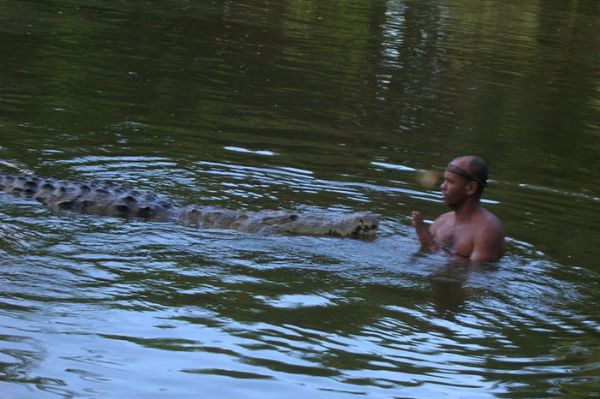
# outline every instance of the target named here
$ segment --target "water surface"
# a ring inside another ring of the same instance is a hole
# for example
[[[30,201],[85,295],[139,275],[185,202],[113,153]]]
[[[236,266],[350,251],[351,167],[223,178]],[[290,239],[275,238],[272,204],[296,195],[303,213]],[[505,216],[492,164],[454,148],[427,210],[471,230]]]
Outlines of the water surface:
[[[0,195],[0,398],[142,398],[187,397],[302,398],[312,395],[324,398],[588,398],[600,394],[600,318],[594,305],[600,300],[600,251],[597,245],[600,195],[598,61],[600,3],[591,1],[529,1],[524,4],[483,1],[228,1],[200,2],[8,1],[0,5],[0,157],[2,169],[84,180],[114,180],[159,192],[182,204],[198,203],[237,209],[292,209],[336,215],[360,210],[381,214],[381,234],[373,241],[312,237],[266,236],[219,230],[200,230],[178,225],[48,212],[33,201]],[[420,252],[409,224],[410,210],[419,209],[429,220],[444,211],[437,186],[422,186],[421,170],[441,170],[451,158],[466,153],[478,153],[490,163],[492,180],[484,204],[503,220],[508,240],[507,254],[498,264],[465,268],[444,257]]]

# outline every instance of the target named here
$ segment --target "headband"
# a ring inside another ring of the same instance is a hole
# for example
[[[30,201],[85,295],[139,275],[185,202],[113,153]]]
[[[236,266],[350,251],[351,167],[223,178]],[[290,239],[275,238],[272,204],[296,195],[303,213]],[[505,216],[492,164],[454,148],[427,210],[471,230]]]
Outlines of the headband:
[[[448,171],[457,175],[461,176],[469,181],[473,181],[480,185],[481,187],[485,187],[487,186],[487,182],[475,176],[466,170],[460,167],[453,164],[449,164],[446,169]]]

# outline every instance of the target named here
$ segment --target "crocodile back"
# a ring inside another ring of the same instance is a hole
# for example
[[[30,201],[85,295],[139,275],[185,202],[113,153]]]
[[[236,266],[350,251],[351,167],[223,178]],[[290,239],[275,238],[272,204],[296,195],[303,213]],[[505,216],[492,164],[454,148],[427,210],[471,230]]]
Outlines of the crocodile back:
[[[4,173],[0,173],[0,192],[4,192],[18,197],[33,198],[53,210],[69,210],[86,214],[117,216],[131,218],[143,218],[157,220],[165,220],[170,218],[175,205],[169,200],[151,192],[132,189],[126,186],[119,185],[109,182],[100,183],[96,182],[79,182],[50,178],[42,178],[30,175],[16,175]]]

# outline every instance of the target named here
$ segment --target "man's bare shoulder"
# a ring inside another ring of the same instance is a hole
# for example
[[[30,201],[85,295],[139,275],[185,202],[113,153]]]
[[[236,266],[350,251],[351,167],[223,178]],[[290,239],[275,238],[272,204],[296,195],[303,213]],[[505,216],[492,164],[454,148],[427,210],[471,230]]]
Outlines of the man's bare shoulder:
[[[453,220],[454,216],[454,211],[450,211],[442,214],[435,219],[434,223],[437,224],[447,222]]]
[[[447,212],[437,217],[434,221],[430,228],[430,230],[435,236],[437,233],[440,229],[444,229],[444,226],[447,226],[453,224],[454,213],[452,210],[451,212]]]
[[[491,233],[494,232],[502,235],[503,231],[502,224],[499,218],[494,214],[488,210],[482,207],[481,219],[479,222],[483,228]]]
[[[501,221],[498,217],[488,210],[482,208],[482,212],[478,218],[474,235],[476,246],[482,245],[492,249],[495,248],[500,253],[504,245],[504,233]]]
[[[481,214],[477,224],[476,234],[474,234],[474,249],[470,257],[471,260],[479,262],[485,262],[497,259],[501,256],[504,251],[504,234],[501,222],[494,214],[486,210],[484,210]]]

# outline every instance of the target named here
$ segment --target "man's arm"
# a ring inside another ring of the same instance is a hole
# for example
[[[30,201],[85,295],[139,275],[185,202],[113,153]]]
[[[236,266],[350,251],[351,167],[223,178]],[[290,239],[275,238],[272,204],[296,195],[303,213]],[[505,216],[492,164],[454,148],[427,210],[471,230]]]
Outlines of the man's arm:
[[[435,241],[433,235],[423,221],[423,219],[420,213],[416,211],[412,211],[412,224],[415,229],[418,238],[422,247],[430,250],[434,252],[438,250],[438,246]]]

